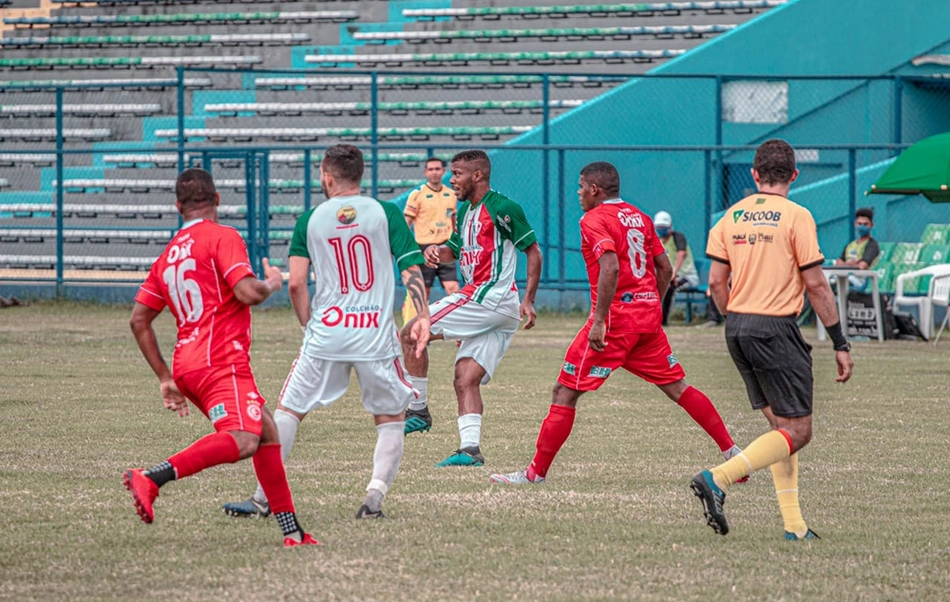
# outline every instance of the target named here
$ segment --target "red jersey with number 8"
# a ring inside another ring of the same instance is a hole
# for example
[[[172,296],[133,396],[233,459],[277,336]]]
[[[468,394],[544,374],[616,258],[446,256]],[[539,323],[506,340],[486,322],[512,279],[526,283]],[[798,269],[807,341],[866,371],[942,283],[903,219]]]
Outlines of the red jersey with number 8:
[[[597,302],[597,287],[600,271],[599,259],[606,252],[615,252],[619,262],[619,270],[617,288],[610,307],[607,325],[610,332],[655,333],[661,329],[662,309],[658,293],[654,258],[666,252],[655,231],[652,220],[635,207],[619,199],[607,200],[586,213],[580,220],[582,240],[581,250],[586,264],[589,278],[592,316]]]
[[[249,262],[246,245],[237,230],[204,219],[187,223],[173,238],[152,266],[148,276],[134,300],[160,312],[167,305],[177,321],[178,333],[172,368],[176,378],[187,372],[208,367],[249,362],[251,317],[250,307],[240,302],[234,295],[233,288],[240,280],[254,275]]]

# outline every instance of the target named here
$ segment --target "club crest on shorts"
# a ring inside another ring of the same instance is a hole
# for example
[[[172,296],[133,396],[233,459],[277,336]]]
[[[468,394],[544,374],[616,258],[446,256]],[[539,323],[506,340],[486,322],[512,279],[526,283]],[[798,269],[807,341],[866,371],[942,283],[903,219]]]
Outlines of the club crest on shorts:
[[[337,212],[337,218],[340,223],[344,225],[348,225],[354,222],[357,216],[357,212],[355,208],[349,205],[347,205],[340,208]]]
[[[677,363],[678,365],[678,360],[674,354],[670,354],[667,358],[669,365],[670,368],[673,368]]]

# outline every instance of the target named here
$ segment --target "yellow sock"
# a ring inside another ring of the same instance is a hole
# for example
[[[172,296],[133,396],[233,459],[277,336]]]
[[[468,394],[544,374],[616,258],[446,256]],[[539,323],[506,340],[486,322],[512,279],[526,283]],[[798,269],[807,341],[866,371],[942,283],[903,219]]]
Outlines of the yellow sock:
[[[780,510],[782,515],[785,531],[793,533],[802,538],[807,534],[808,528],[803,518],[799,504],[798,487],[798,456],[796,452],[787,458],[771,465],[771,470],[775,487]]]
[[[404,325],[414,318],[416,315],[416,311],[413,303],[409,294],[407,292],[402,310],[403,324]]]
[[[761,436],[754,441],[740,453],[711,470],[717,486],[724,490],[739,479],[788,457],[790,453],[789,444],[785,434],[781,431],[773,430]]]

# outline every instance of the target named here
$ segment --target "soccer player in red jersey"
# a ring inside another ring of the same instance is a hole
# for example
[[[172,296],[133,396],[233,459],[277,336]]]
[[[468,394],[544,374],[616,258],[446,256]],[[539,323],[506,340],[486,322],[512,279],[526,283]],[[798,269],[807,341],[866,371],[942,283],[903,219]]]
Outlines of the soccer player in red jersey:
[[[210,419],[216,431],[148,470],[130,469],[123,474],[124,485],[131,492],[138,515],[148,524],[154,521],[153,503],[162,485],[217,465],[252,457],[256,474],[264,488],[283,533],[285,547],[318,544],[297,522],[292,495],[286,479],[276,425],[257,386],[248,360],[251,343],[251,305],[258,305],[283,286],[281,271],[264,260],[265,280],[255,278],[243,239],[235,229],[218,224],[217,206],[221,200],[208,171],[190,168],[181,173],[176,183],[176,205],[185,222],[153,265],[146,280],[137,293],[130,324],[143,355],[159,379],[164,406],[182,416],[188,415],[188,399]],[[172,370],[166,364],[159,349],[152,323],[167,305],[176,320],[178,331]]]
[[[672,279],[672,266],[648,216],[619,198],[620,178],[616,169],[611,163],[595,162],[584,167],[580,173],[578,196],[585,214],[580,221],[582,240],[581,250],[587,266],[591,290],[592,315],[568,348],[553,394],[553,401],[540,429],[535,457],[526,470],[490,476],[491,482],[506,484],[542,483],[556,455],[571,433],[578,399],[583,393],[597,390],[617,368],[622,368],[657,386],[688,413],[716,442],[727,459],[739,452],[715,407],[701,391],[685,383],[685,372],[672,352],[666,335],[661,326],[662,310],[661,302]]]

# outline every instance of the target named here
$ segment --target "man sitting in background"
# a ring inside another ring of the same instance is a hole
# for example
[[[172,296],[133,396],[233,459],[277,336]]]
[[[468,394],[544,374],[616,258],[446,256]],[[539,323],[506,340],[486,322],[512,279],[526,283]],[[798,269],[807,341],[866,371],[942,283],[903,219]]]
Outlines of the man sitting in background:
[[[696,287],[699,283],[699,279],[692,253],[685,236],[680,232],[674,231],[671,215],[665,211],[659,211],[654,218],[654,224],[656,232],[667,253],[668,258],[673,266],[673,279],[662,301],[662,325],[667,327],[670,310],[677,290],[687,287]]]
[[[835,260],[834,266],[849,267],[856,269],[865,270],[873,266],[880,253],[879,243],[870,235],[873,228],[873,219],[874,213],[872,208],[866,207],[857,209],[855,220],[855,232],[858,237],[847,245],[839,258]],[[867,279],[851,275],[848,280],[852,288],[864,288]]]

